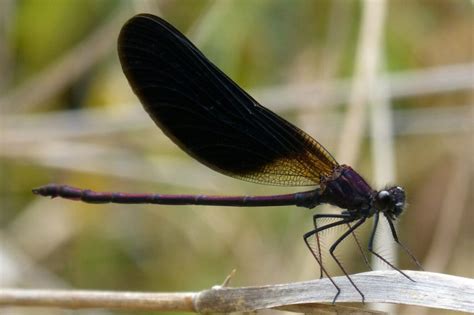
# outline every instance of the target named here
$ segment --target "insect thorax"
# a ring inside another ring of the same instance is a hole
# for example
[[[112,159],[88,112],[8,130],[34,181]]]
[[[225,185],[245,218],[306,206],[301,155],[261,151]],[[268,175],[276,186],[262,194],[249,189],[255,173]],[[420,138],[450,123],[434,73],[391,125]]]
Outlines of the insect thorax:
[[[322,195],[321,196],[321,201],[338,207],[343,209],[352,210],[368,210],[371,208],[374,191],[360,175],[350,167],[345,165],[341,165],[334,170],[331,176],[324,178],[321,182]]]

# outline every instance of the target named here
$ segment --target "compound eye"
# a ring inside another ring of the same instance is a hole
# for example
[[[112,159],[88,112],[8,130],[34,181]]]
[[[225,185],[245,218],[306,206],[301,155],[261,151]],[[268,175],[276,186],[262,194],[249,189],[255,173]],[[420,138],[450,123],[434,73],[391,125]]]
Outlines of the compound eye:
[[[378,194],[378,199],[382,201],[388,200],[388,199],[390,195],[390,193],[389,192],[385,190],[381,190]]]
[[[401,202],[397,202],[395,205],[395,206],[393,210],[394,215],[398,217],[403,211],[404,207],[404,203]]]

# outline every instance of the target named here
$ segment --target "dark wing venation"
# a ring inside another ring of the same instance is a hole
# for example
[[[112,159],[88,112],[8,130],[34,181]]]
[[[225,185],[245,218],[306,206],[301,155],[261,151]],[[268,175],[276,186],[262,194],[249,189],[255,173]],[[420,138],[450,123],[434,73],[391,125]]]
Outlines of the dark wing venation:
[[[259,104],[206,58],[185,36],[165,21],[153,15],[142,14],[134,17],[125,24],[120,34],[118,43],[119,55],[123,70],[134,91],[153,120],[177,145],[193,157],[216,171],[238,178],[259,183],[294,186],[318,184],[321,176],[328,176],[338,164],[330,154],[316,141],[298,128]]]

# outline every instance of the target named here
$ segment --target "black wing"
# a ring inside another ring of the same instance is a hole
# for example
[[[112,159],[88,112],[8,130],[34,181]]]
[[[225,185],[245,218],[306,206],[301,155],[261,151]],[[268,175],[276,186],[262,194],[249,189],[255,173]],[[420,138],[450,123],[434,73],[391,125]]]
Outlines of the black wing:
[[[164,133],[182,149],[196,159],[215,170],[230,176],[258,183],[293,186],[314,185],[319,183],[321,176],[328,176],[337,164],[334,158],[315,140],[298,128],[259,104],[204,56],[183,34],[161,18],[147,14],[140,14],[129,20],[122,28],[118,42],[119,57],[124,72],[132,88],[151,117]]]

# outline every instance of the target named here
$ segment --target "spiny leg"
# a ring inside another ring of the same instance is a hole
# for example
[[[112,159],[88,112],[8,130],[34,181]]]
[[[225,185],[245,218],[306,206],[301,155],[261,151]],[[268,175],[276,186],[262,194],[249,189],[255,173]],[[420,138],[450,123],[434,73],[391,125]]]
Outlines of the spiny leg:
[[[358,239],[354,231],[353,230],[352,234],[360,252],[366,265],[371,271],[373,270],[368,260],[368,258],[362,249],[362,248]],[[348,228],[351,229],[351,227],[350,223],[347,223]]]
[[[315,228],[315,230],[318,230],[317,221],[318,219],[327,218],[337,218],[344,219],[349,217],[349,215],[343,214],[315,214],[313,217],[313,224]],[[321,263],[320,266],[321,266],[323,262],[322,259],[322,255],[320,243],[319,233],[316,233],[315,236],[317,244],[318,252]],[[323,277],[323,271],[321,267],[320,269],[320,279],[324,278]]]
[[[397,271],[403,275],[408,279],[414,282],[414,280],[405,273],[391,263],[379,254],[374,251],[373,248],[373,244],[376,230],[378,225],[379,219],[379,214],[377,211],[374,216],[374,224],[372,232],[370,236],[368,247],[369,252],[370,252],[374,255],[380,259],[393,269]]]
[[[346,219],[347,220],[343,220],[328,224],[318,229],[313,230],[304,234],[304,240],[306,245],[319,265],[323,273],[324,273],[334,286],[336,288],[337,292],[332,302],[334,304],[341,291],[334,281],[325,269],[322,263],[318,257],[314,252],[312,248],[309,243],[308,238],[315,234],[316,234],[326,229],[327,229],[350,222]]]
[[[342,265],[335,255],[334,252],[337,247],[345,238],[356,230],[361,224],[365,222],[366,218],[364,217],[361,219],[353,226],[340,237],[331,247],[329,251],[331,255],[352,285],[361,296],[362,298],[362,303],[365,303],[365,296],[355,284]],[[345,222],[348,223],[350,222]]]
[[[394,225],[391,219],[387,217],[386,218],[390,227],[392,235],[395,241],[409,256],[412,260],[418,267],[420,270],[424,270],[420,263],[407,247],[402,243],[400,242]]]

